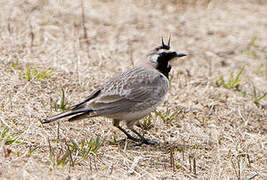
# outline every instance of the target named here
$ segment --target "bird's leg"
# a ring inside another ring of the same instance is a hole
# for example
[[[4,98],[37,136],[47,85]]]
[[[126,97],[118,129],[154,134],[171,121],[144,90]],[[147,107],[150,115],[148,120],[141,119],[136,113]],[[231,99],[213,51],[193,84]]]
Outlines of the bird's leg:
[[[127,137],[127,138],[137,142],[141,141],[139,139],[135,137],[130,134],[124,129],[119,125],[120,120],[114,119],[113,120],[113,125],[122,131]]]
[[[140,144],[136,144],[136,146],[139,146],[143,144],[154,145],[158,143],[156,142],[150,141],[143,136],[137,131],[132,127],[131,129],[130,127],[130,130],[140,137],[141,141],[141,143]]]
[[[117,128],[119,128],[127,137],[127,138],[137,142],[141,141],[139,139],[135,137],[130,134],[124,129],[120,126],[117,126]]]

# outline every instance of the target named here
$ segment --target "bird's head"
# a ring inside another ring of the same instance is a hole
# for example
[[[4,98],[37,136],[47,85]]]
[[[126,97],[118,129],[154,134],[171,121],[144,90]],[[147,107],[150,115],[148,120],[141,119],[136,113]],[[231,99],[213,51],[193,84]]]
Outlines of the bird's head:
[[[154,68],[158,70],[162,73],[167,77],[171,69],[171,62],[176,59],[187,55],[183,53],[179,53],[170,49],[170,39],[169,37],[168,44],[165,44],[162,37],[162,42],[161,46],[156,47],[149,55],[148,53],[148,58],[147,56],[149,62],[148,63],[152,65]]]

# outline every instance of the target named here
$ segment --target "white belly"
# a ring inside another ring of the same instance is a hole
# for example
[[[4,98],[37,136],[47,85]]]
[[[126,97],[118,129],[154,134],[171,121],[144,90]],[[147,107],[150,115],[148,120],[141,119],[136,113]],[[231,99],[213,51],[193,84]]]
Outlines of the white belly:
[[[138,120],[144,117],[150,113],[152,111],[153,111],[154,108],[149,108],[143,111],[131,112],[127,112],[117,113],[112,115],[106,116],[113,119],[115,119],[121,120],[128,121]]]

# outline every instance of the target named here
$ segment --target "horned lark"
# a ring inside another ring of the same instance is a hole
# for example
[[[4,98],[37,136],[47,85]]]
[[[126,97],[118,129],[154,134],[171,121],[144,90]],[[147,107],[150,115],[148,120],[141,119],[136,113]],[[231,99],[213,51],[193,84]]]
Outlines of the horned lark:
[[[68,121],[74,121],[90,117],[103,116],[113,119],[113,125],[122,131],[128,138],[141,144],[156,144],[151,142],[145,138],[133,128],[133,125],[140,119],[147,115],[156,108],[156,107],[163,99],[168,90],[169,84],[168,76],[171,69],[170,61],[180,57],[186,56],[186,54],[174,52],[170,50],[170,37],[167,45],[163,40],[161,46],[157,47],[147,55],[147,57],[137,66],[112,78],[97,89],[83,101],[78,104],[71,107],[68,112],[64,112],[53,117],[44,120],[43,123],[48,123],[65,117],[69,117]],[[127,127],[140,138],[133,136],[120,126],[120,121],[126,121]]]

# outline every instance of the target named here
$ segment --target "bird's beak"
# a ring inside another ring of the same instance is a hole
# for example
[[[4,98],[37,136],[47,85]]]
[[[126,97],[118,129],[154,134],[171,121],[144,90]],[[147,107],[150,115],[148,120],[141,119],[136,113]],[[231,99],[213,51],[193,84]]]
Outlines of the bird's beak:
[[[176,56],[179,57],[188,56],[186,54],[182,53],[176,53]]]

